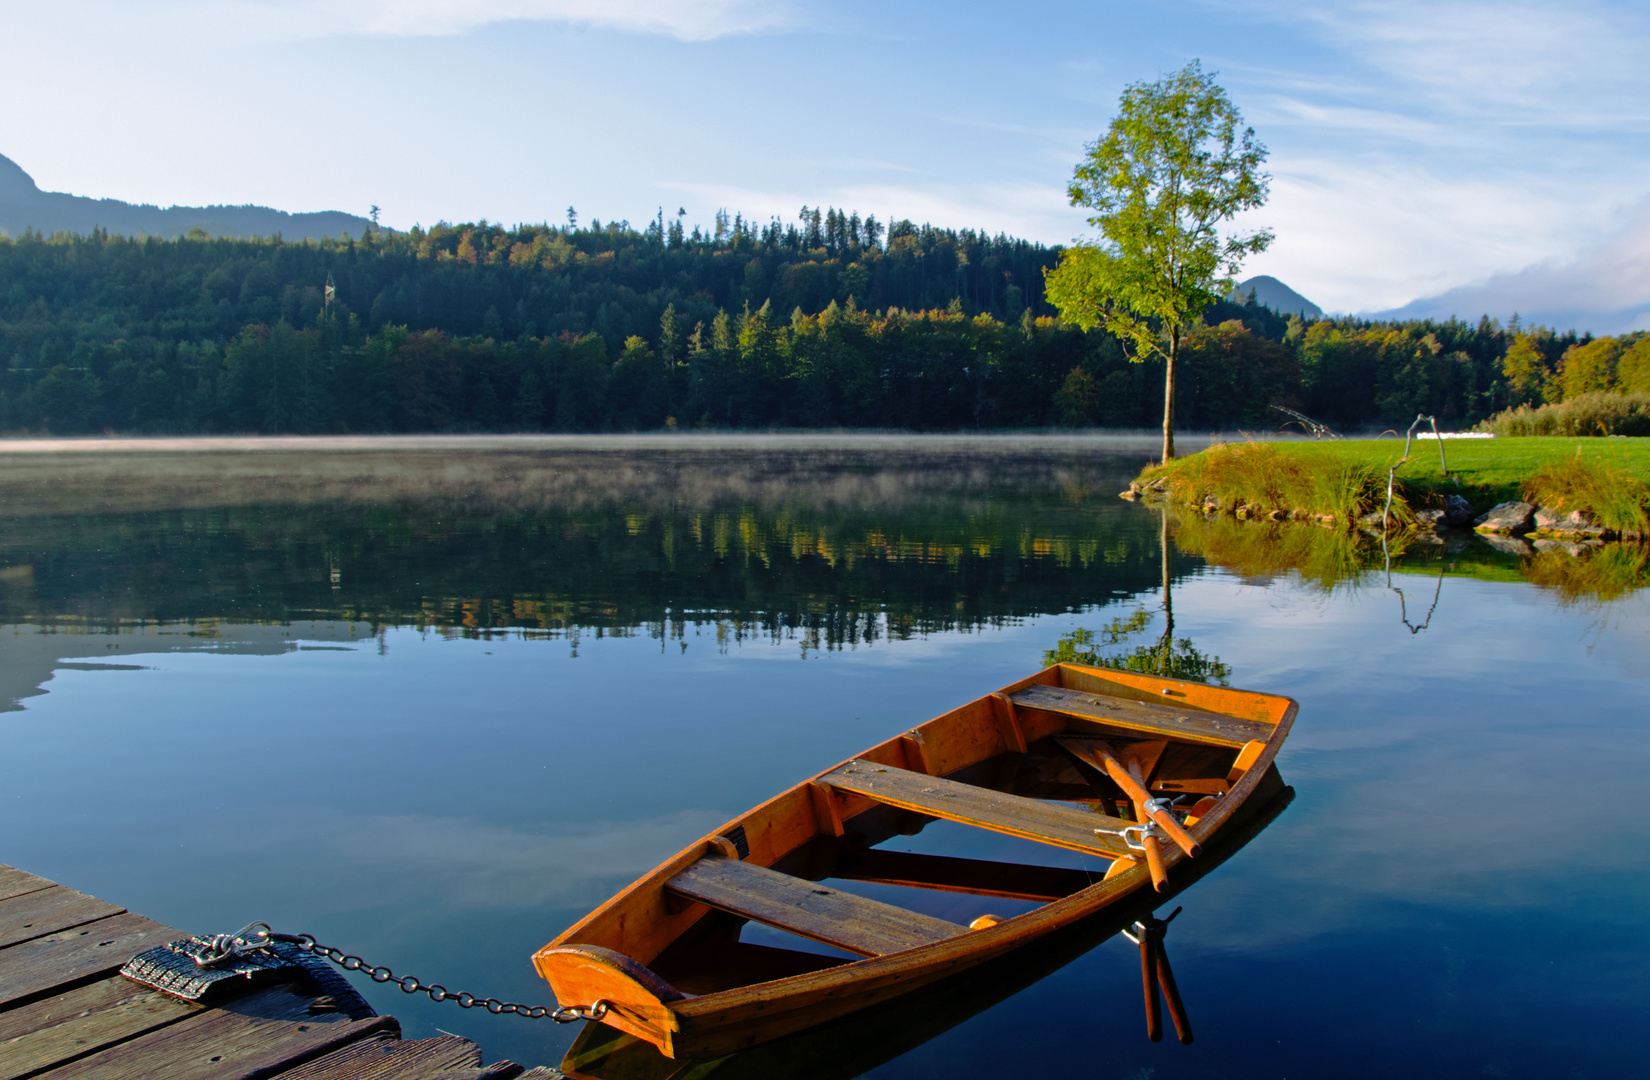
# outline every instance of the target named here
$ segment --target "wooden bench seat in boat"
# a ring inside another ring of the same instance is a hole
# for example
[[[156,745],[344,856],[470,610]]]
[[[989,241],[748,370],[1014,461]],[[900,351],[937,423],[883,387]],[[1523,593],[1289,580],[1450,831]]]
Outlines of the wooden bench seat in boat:
[[[862,897],[722,855],[709,854],[671,878],[666,887],[678,895],[863,956],[880,956],[936,942],[969,932],[963,926]]]
[[[1193,709],[1186,709],[1046,685],[1032,685],[1007,696],[1015,706],[1062,714],[1105,724],[1110,727],[1191,742],[1238,748],[1251,741],[1266,742],[1275,729],[1269,724]]]
[[[841,791],[938,818],[1111,859],[1130,857],[1130,851],[1118,834],[1097,829],[1119,830],[1135,822],[1049,801],[1019,796],[857,759],[819,777],[819,782]]]

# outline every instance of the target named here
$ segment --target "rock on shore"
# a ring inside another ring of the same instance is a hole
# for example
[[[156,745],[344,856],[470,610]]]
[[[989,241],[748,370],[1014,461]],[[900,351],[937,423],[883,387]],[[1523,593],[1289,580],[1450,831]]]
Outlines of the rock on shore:
[[[1476,530],[1482,533],[1521,535],[1534,529],[1533,521],[1536,508],[1530,503],[1519,501],[1511,501],[1498,504],[1486,513],[1476,518],[1473,523]]]

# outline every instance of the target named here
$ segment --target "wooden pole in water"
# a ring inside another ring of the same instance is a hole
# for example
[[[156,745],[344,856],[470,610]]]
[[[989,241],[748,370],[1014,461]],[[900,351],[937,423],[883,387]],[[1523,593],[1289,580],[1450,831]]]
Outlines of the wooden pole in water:
[[[1141,957],[1143,986],[1148,1038],[1154,1043],[1162,1040],[1162,1027],[1158,988],[1158,970],[1152,932],[1144,923],[1136,923],[1140,937],[1138,941]]]
[[[1168,960],[1161,930],[1152,936],[1155,943],[1157,977],[1179,1040],[1184,1046],[1193,1043],[1193,1032]]]

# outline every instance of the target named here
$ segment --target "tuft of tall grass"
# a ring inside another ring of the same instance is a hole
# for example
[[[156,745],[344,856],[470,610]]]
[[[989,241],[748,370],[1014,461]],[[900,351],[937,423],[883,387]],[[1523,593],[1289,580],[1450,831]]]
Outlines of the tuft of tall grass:
[[[1213,494],[1227,510],[1243,503],[1259,514],[1303,512],[1314,515],[1332,515],[1342,522],[1352,522],[1364,514],[1384,507],[1386,471],[1356,460],[1309,458],[1274,443],[1253,442],[1216,444],[1198,453],[1148,470],[1142,479],[1164,478],[1175,502],[1197,504]],[[1394,511],[1401,522],[1414,519],[1406,500],[1394,496]]]
[[[1604,390],[1578,395],[1565,401],[1534,408],[1526,405],[1501,412],[1480,424],[1479,429],[1504,437],[1527,436],[1650,436],[1650,393],[1623,394]]]
[[[1620,531],[1642,533],[1650,531],[1650,518],[1645,511],[1650,501],[1650,487],[1636,475],[1610,462],[1593,457],[1584,457],[1579,447],[1575,455],[1543,465],[1522,484],[1522,491],[1527,501],[1551,509],[1566,511],[1583,510],[1592,512],[1604,527]]]

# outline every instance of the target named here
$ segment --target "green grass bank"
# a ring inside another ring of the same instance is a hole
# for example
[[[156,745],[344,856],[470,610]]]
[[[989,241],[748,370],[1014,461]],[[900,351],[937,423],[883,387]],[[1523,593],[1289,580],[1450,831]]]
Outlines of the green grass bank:
[[[1650,438],[1521,437],[1443,441],[1448,476],[1441,469],[1438,440],[1417,438],[1395,476],[1393,509],[1399,525],[1413,524],[1419,511],[1444,509],[1448,495],[1460,495],[1480,514],[1503,502],[1522,501],[1563,513],[1583,511],[1612,533],[1645,535],[1650,528]],[[1404,456],[1403,439],[1220,443],[1196,454],[1146,468],[1131,487],[1131,493],[1244,517],[1309,518],[1350,527],[1384,507],[1389,468]]]

